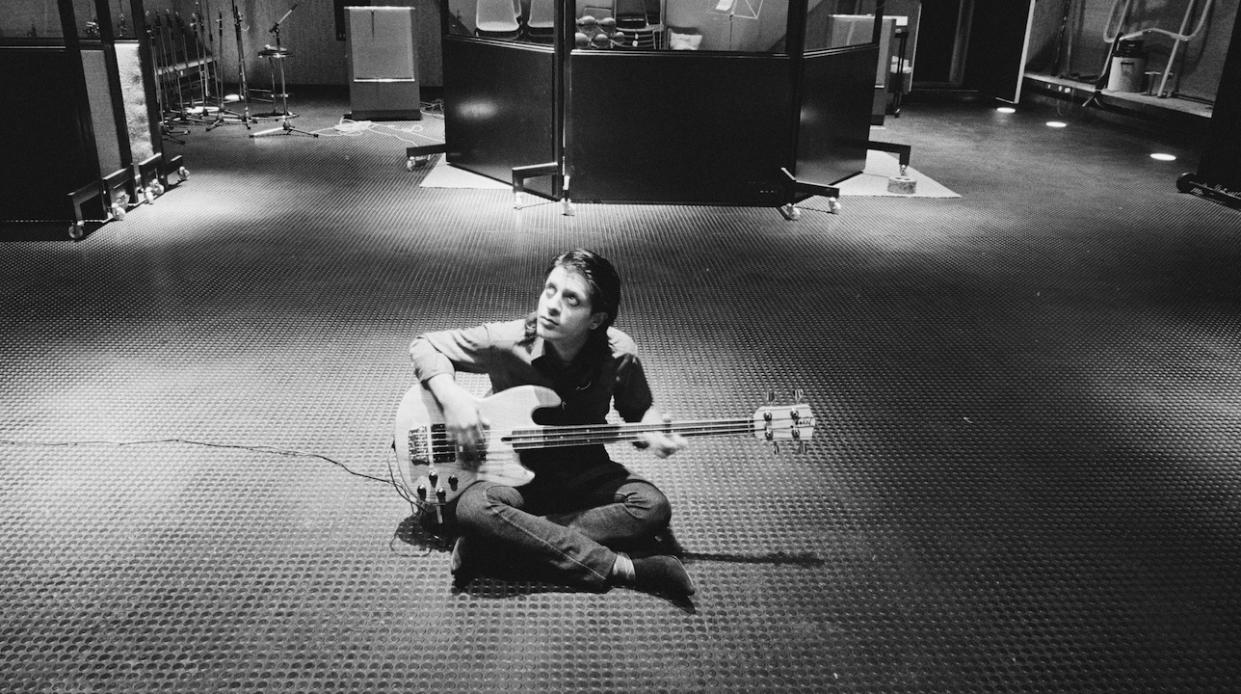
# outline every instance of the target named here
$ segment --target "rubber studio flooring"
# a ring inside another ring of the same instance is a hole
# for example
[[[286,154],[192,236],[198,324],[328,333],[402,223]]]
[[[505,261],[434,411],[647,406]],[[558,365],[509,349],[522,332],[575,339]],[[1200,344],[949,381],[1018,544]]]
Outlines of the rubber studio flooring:
[[[1043,125],[1054,113],[912,103],[874,137],[913,145],[913,166],[960,195],[960,199],[845,198],[839,215],[813,197],[793,223],[773,209],[581,204],[572,217],[550,202],[514,211],[509,191],[420,187],[430,167],[405,170],[404,146],[443,131],[435,117],[383,127],[335,127],[349,105],[343,96],[294,97],[297,125],[326,135],[249,138],[240,124],[192,132],[167,152],[184,154],[190,180],[78,241],[8,225],[0,245],[0,689],[7,692],[1221,692],[1241,689],[1241,387],[1241,213],[1174,190],[1177,174],[1196,168],[1195,149],[1118,130],[1077,113],[1058,131]],[[773,393],[781,405],[801,389],[817,423],[802,452],[746,436],[698,439],[667,461],[618,444],[612,455],[659,485],[674,503],[673,532],[699,588],[691,606],[620,588],[601,594],[491,577],[454,590],[445,548],[419,531],[389,475],[395,408],[412,381],[406,348],[418,331],[517,317],[532,309],[544,267],[556,252],[581,245],[613,258],[626,282],[618,326],[636,338],[659,403],[677,419],[749,417]],[[1171,165],[1147,157],[1158,148],[1181,156]]]

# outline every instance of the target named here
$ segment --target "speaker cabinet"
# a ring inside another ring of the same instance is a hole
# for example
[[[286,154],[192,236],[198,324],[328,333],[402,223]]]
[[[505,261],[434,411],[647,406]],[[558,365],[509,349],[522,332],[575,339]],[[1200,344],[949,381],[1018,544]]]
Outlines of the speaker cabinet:
[[[346,7],[346,34],[352,119],[421,119],[420,87],[418,79],[416,33],[413,7]]]

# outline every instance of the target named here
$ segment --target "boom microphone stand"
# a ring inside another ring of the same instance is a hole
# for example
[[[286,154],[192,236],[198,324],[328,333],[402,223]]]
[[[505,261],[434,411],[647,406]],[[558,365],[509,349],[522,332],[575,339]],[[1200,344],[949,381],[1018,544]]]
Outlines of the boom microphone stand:
[[[288,97],[285,80],[284,59],[292,53],[280,45],[280,26],[293,12],[297,7],[296,2],[268,31],[275,35],[276,46],[267,45],[259,55],[268,59],[270,68],[272,72],[272,100],[274,105],[277,96],[281,101],[280,111],[273,110],[271,115],[280,117],[281,126],[250,134],[251,138],[274,134],[280,134],[289,135],[294,133],[307,135],[317,138],[319,134],[295,128],[288,121],[297,116],[288,110]],[[276,93],[276,73],[278,65],[280,80],[280,92]]]

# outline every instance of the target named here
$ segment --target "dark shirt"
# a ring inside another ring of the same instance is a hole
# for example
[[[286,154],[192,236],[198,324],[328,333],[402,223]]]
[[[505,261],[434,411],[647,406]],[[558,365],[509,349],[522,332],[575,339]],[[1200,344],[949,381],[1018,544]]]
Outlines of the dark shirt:
[[[439,374],[461,372],[485,374],[489,376],[493,393],[521,385],[534,385],[550,388],[558,394],[563,404],[558,410],[542,413],[535,422],[547,425],[603,424],[612,406],[625,421],[639,421],[652,405],[652,396],[633,339],[616,328],[607,328],[607,345],[593,348],[589,345],[571,362],[565,364],[534,331],[533,322],[528,319],[488,323],[471,328],[423,333],[416,338],[409,349],[417,378],[421,383]],[[560,465],[567,456],[576,460],[575,467],[609,461],[606,450],[600,445],[561,449],[548,449],[522,452],[522,462],[537,472],[553,463]]]

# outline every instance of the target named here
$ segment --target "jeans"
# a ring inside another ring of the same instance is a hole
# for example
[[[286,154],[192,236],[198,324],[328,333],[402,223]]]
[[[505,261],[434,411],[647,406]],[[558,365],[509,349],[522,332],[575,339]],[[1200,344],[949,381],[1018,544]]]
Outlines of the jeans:
[[[470,549],[466,562],[504,568],[526,577],[596,590],[606,590],[617,551],[643,542],[668,526],[671,514],[670,504],[662,492],[652,484],[632,476],[617,464],[616,473],[579,482],[540,483],[540,478],[518,489],[486,480],[473,484],[457,498],[455,516],[460,535]]]

